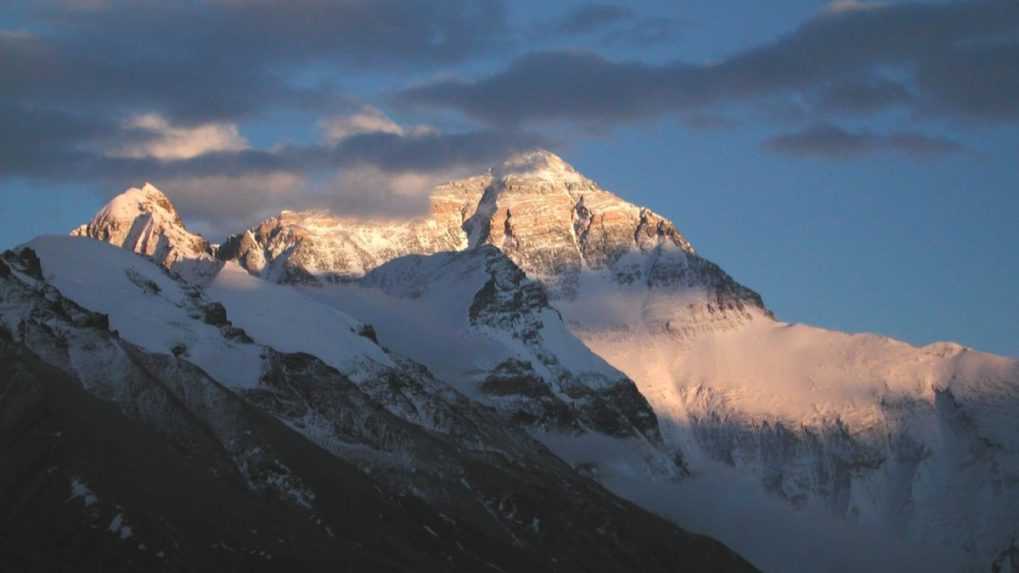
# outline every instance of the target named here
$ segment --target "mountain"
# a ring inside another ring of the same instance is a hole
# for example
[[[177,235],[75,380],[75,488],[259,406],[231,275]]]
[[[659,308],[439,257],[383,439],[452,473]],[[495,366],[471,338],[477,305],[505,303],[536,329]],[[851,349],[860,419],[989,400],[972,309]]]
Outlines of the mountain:
[[[394,570],[421,562],[440,566],[446,558],[421,526],[450,527],[439,515],[421,516],[419,508],[403,508],[395,497],[385,495],[353,465],[327,454],[215,381],[197,367],[170,354],[149,353],[110,330],[110,317],[89,311],[66,298],[43,278],[46,267],[29,247],[3,254],[0,275],[3,306],[4,398],[0,426],[5,427],[4,506],[0,560],[5,569],[47,569],[93,563],[100,567],[194,570],[212,565],[261,570],[285,566],[316,569],[331,561]],[[144,272],[151,263],[131,255],[135,267]],[[95,250],[99,243],[61,239]],[[484,547],[485,554],[498,555],[496,547]]]
[[[355,380],[316,356],[279,350],[261,342],[262,329],[241,330],[204,288],[136,254],[83,238],[44,237],[0,257],[0,350],[3,354],[0,411],[5,464],[0,473],[0,499],[6,509],[0,522],[0,562],[5,570],[81,566],[194,570],[217,566],[255,570],[283,567],[314,570],[343,566],[374,570],[545,570],[553,563],[556,570],[673,570],[680,562],[712,570],[752,570],[718,542],[689,533],[614,496],[550,454],[544,447],[416,366],[377,347],[358,322],[290,291],[292,309],[306,303],[327,314],[309,336],[328,337],[339,348],[326,358],[361,378]],[[275,288],[238,270],[239,275],[266,286],[277,305],[288,302]],[[309,309],[296,309],[295,316],[313,317]]]
[[[526,277],[504,253],[493,247],[438,253],[431,257],[397,256],[399,250],[377,250],[376,257],[395,256],[391,262],[359,277],[348,267],[295,267],[298,261],[337,264],[336,247],[355,237],[373,236],[372,245],[403,245],[404,236],[390,229],[334,235],[339,219],[324,227],[320,213],[301,217],[301,226],[280,228],[271,236],[298,241],[282,248],[287,254],[256,269],[249,264],[261,251],[237,251],[231,238],[216,253],[223,259],[234,253],[240,258],[226,262],[214,276],[201,276],[204,292],[232,318],[228,327],[283,351],[313,354],[355,381],[365,381],[374,397],[384,399],[380,381],[395,376],[425,384],[418,372],[429,370],[471,399],[496,409],[517,426],[537,430],[558,454],[579,449],[572,443],[592,435],[614,441],[611,451],[623,454],[628,466],[659,479],[671,479],[685,472],[680,454],[665,449],[653,411],[631,380],[591,352],[568,331],[559,313],[550,306],[544,287]],[[218,330],[202,323],[182,334],[183,315],[203,316],[210,304],[182,312],[193,300],[197,285],[188,286],[188,296],[167,289],[156,298],[105,299],[110,286],[98,284],[82,289],[90,274],[104,277],[118,274],[115,270],[103,270],[100,258],[93,257],[91,274],[86,268],[83,260],[55,265],[56,273],[75,271],[74,281],[56,281],[59,287],[81,293],[81,303],[116,317],[136,309],[122,320],[136,329],[134,341],[144,341],[156,333],[164,339],[148,349],[168,353],[175,349],[222,381],[252,388],[267,366],[250,355],[261,353],[257,348],[222,341]],[[474,179],[441,187],[433,199],[432,219],[407,222],[398,229],[442,230],[445,243],[428,240],[426,244],[467,247],[464,231],[448,231],[464,224],[463,200],[482,196]],[[413,396],[387,397],[384,403],[401,411],[413,423],[433,424],[420,410],[437,410],[434,397],[422,390]],[[423,314],[430,317],[411,341],[400,336],[407,328],[385,329],[380,343],[417,362],[412,365],[386,354],[361,333],[377,332],[381,325],[406,323]],[[620,454],[586,457],[581,462],[588,472],[620,463]],[[176,237],[191,235],[177,219],[156,242],[173,245]],[[422,339],[436,340],[444,334],[455,339],[456,354],[429,345]],[[318,284],[315,292],[298,293],[260,278],[295,285]],[[95,219],[101,220],[124,199],[117,196]],[[272,225],[298,221],[293,214],[283,213]],[[241,242],[266,234],[258,230],[239,235]],[[168,315],[156,311],[158,298],[167,299]],[[147,211],[139,210],[138,221],[147,222]],[[135,247],[134,252],[151,257],[147,251]],[[367,307],[382,311],[366,316]],[[365,324],[349,317],[356,312]],[[429,287],[412,293],[414,285]],[[477,350],[464,355],[467,345]],[[35,247],[44,254],[54,250]],[[380,239],[389,233],[389,244]]]
[[[880,545],[891,536],[906,548],[895,555],[926,553],[944,570],[983,570],[1007,553],[1017,535],[1019,464],[1013,418],[1019,407],[1019,367],[1015,361],[944,343],[918,348],[874,334],[851,335],[777,321],[757,294],[702,257],[670,221],[648,209],[631,204],[602,189],[550,152],[538,151],[514,156],[487,174],[439,187],[430,214],[413,225],[440,227],[454,249],[467,253],[495,246],[546,291],[549,304],[592,351],[634,381],[657,415],[665,448],[691,478],[652,499],[636,484],[622,478],[624,471],[599,476],[618,493],[704,527],[770,568],[786,568],[801,546],[829,547],[833,536],[864,536],[866,545]],[[358,267],[331,264],[314,254],[311,241],[302,244],[306,258],[319,262],[305,267],[289,259],[306,290],[376,324],[383,339],[408,339],[400,351],[442,356],[425,340],[431,327],[380,315],[393,301],[372,305],[348,294],[387,285],[382,278],[409,265],[403,252],[445,258],[413,243],[393,255],[364,239],[351,248],[374,254]],[[755,500],[730,521],[743,523],[760,507],[772,508],[758,529],[720,523],[686,507],[663,508],[662,495],[689,501],[687,493],[708,482],[726,483]],[[330,228],[305,223],[311,215],[292,214],[276,227],[331,238],[341,229],[383,228],[364,220],[346,224],[338,217]],[[802,522],[807,540],[760,543],[764,532],[792,522]],[[422,308],[420,294],[441,278],[413,272],[401,297]],[[329,297],[333,276],[358,287]],[[435,204],[456,204],[459,217],[440,216]],[[860,552],[845,548],[843,558],[861,560]],[[283,274],[268,277],[283,283],[298,282]],[[454,202],[445,198],[450,190],[461,191]]]
[[[496,244],[530,276],[547,285],[551,301],[581,341],[633,380],[656,412],[667,448],[681,456],[693,476],[687,488],[701,480],[743,488],[747,478],[798,516],[819,514],[856,529],[886,532],[903,544],[948,549],[933,568],[985,570],[1015,539],[1019,504],[1016,413],[1019,409],[1019,362],[944,343],[918,348],[876,335],[850,335],[776,321],[759,296],[698,255],[672,223],[607,193],[546,152],[512,159],[486,191],[475,214],[465,225],[473,244]],[[769,569],[788,569],[791,556],[776,555],[753,539],[796,518],[780,513],[757,531],[729,524],[705,527]],[[617,480],[617,493],[663,510],[661,491],[649,496],[640,484]],[[689,519],[688,506],[666,512]],[[750,503],[746,513],[732,520],[739,523],[755,514]]]
[[[555,301],[584,301],[615,294],[617,287],[650,285],[654,300],[643,305],[644,321],[656,328],[680,333],[700,329],[725,329],[769,314],[759,295],[736,282],[712,262],[697,256],[690,242],[668,220],[646,208],[635,206],[604,190],[550,152],[541,150],[515,155],[487,174],[441,185],[432,193],[429,215],[403,224],[382,223],[316,213],[285,212],[229,239],[219,253],[222,259],[235,260],[254,275],[285,284],[323,284],[354,281],[386,262],[408,254],[423,255],[472,249],[484,244],[496,246],[533,279],[542,283]]]
[[[90,222],[72,231],[72,236],[88,237],[113,244],[150,257],[159,264],[193,280],[202,280],[215,275],[219,268],[214,249],[204,238],[188,231],[172,203],[163,193],[150,183],[146,183],[142,188],[131,188],[117,196],[101,209]]]
[[[779,321],[759,296],[701,256],[670,220],[606,191],[548,151],[515,155],[486,174],[441,186],[433,192],[429,214],[400,224],[315,213],[285,212],[235,236],[214,252],[222,268],[202,282],[203,296],[224,306],[232,328],[278,352],[308,354],[341,373],[397,418],[465,444],[471,425],[448,423],[460,416],[518,432],[617,494],[679,523],[719,537],[766,570],[810,569],[983,571],[1011,566],[1019,533],[1019,430],[1014,422],[1019,406],[1019,362],[943,342],[919,348],[877,335],[842,333]],[[320,401],[310,388],[290,395],[281,408],[262,391],[266,377],[244,394],[328,449],[331,444],[303,420],[337,417],[340,412],[308,414]],[[348,362],[334,343],[358,335],[379,345],[383,357],[361,353]],[[532,455],[537,446],[518,437],[510,440],[522,455]],[[163,242],[186,231],[181,223]]]

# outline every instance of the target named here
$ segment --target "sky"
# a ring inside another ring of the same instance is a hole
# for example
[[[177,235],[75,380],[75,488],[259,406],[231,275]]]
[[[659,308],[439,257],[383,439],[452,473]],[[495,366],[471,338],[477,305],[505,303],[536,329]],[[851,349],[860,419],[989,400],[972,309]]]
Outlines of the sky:
[[[933,2],[673,0],[616,3],[477,0],[213,0],[201,1],[41,0],[0,6],[0,249],[13,246],[42,233],[64,233],[87,220],[112,194],[150,180],[171,197],[189,226],[215,240],[284,209],[319,209],[385,218],[413,217],[426,208],[428,188],[445,180],[481,172],[516,151],[547,147],[604,187],[671,218],[701,253],[760,294],[780,319],[854,332],[877,332],[918,344],[949,339],[985,351],[1019,357],[1019,2],[1004,0]]]

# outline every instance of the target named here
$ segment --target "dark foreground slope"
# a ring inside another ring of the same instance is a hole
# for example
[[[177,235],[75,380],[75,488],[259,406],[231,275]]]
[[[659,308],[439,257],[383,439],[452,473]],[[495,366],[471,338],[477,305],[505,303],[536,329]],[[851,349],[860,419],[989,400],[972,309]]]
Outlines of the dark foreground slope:
[[[115,405],[91,396],[60,371],[41,362],[33,353],[0,333],[0,456],[5,462],[0,468],[0,567],[3,571],[104,570],[365,570],[382,571],[470,569],[483,567],[486,561],[465,559],[450,564],[445,557],[457,551],[456,538],[501,567],[536,567],[537,560],[505,544],[464,531],[454,531],[425,506],[387,498],[353,467],[329,456],[267,419],[261,420],[265,434],[287,452],[289,460],[309,478],[319,477],[317,506],[326,515],[316,520],[271,495],[255,495],[234,475],[213,476],[207,469],[225,465],[225,456],[172,443],[165,436],[120,413]],[[448,535],[432,536],[425,527],[433,528]]]

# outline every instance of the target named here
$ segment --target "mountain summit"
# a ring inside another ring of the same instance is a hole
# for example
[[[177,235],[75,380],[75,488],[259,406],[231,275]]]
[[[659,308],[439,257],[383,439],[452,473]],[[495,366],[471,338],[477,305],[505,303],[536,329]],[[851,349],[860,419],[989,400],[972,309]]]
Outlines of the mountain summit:
[[[211,245],[202,237],[187,230],[176,209],[166,195],[147,181],[141,188],[131,188],[118,195],[102,208],[88,224],[79,227],[71,232],[71,236],[84,236],[110,243],[149,257],[162,266],[193,279],[201,279],[213,276],[221,265],[217,262]]]
[[[577,171],[559,156],[549,151],[540,149],[513,154],[500,164],[492,168],[491,172],[494,179],[505,181],[515,180],[522,181],[542,181],[554,184],[566,184],[585,185],[593,183]]]
[[[717,266],[697,255],[694,248],[671,221],[649,209],[629,203],[582,175],[560,157],[542,149],[514,155],[485,174],[439,185],[430,196],[430,212],[422,218],[400,223],[374,222],[316,212],[285,212],[227,240],[218,254],[225,260],[236,260],[251,273],[280,283],[318,284],[356,280],[382,264],[399,256],[465,250],[493,244],[511,258],[529,277],[543,283],[553,300],[575,301],[581,289],[598,290],[602,284],[640,288],[659,298],[682,298],[681,304],[699,317],[696,321],[663,312],[648,317],[655,329],[668,329],[680,336],[746,322],[756,316],[769,316],[759,295],[737,283]]]

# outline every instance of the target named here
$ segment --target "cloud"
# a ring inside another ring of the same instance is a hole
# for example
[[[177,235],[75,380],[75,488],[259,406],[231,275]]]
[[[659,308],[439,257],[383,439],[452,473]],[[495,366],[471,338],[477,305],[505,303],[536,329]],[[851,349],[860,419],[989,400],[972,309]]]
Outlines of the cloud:
[[[583,123],[611,123],[655,115],[671,109],[682,107],[682,95],[673,76],[682,76],[688,70],[651,66],[634,62],[616,63],[590,52],[534,52],[516,60],[506,69],[490,77],[475,81],[445,80],[405,90],[400,97],[401,101],[425,106],[457,109],[467,115],[487,123],[498,125],[542,122],[548,120],[565,120]]]
[[[815,106],[824,111],[860,114],[873,113],[895,106],[903,106],[914,102],[914,97],[906,86],[899,82],[876,74],[844,79],[840,79],[821,86],[811,97]]]
[[[327,210],[335,213],[384,218],[412,217],[428,209],[427,194],[439,183],[483,171],[512,153],[554,143],[533,134],[485,131],[458,133],[401,129],[397,133],[376,131],[349,135],[334,144],[285,146],[270,151],[249,150],[203,154],[187,160],[159,161],[151,159],[116,159],[117,165],[105,165],[104,171],[117,173],[115,190],[144,179],[152,181],[176,203],[184,216],[202,226],[203,232],[214,238],[282,210]]]
[[[836,14],[863,11],[876,9],[882,7],[885,3],[875,2],[865,2],[858,0],[836,0],[829,3],[825,9],[827,12]]]
[[[738,121],[724,115],[712,113],[698,112],[681,117],[682,124],[688,128],[694,130],[716,130],[732,128],[739,125]]]
[[[361,184],[360,192],[385,194],[389,188],[394,202],[417,176],[432,177],[468,166],[474,169],[500,160],[502,154],[539,141],[534,135],[477,130],[442,133],[426,126],[400,126],[379,110],[347,95],[341,84],[353,72],[370,77],[434,69],[480,57],[505,44],[510,36],[501,0],[343,0],[212,0],[208,2],[165,2],[45,0],[19,11],[19,30],[0,30],[0,183],[15,178],[84,185],[111,191],[152,179],[182,202],[184,211],[207,221],[255,216],[263,210],[329,203],[325,194],[346,192],[340,186],[370,179],[362,174],[375,170],[392,178],[378,191]],[[242,134],[247,122],[283,113],[313,124],[319,117],[323,142],[254,146]]]
[[[455,167],[429,172],[392,172],[370,165],[345,168],[323,185],[315,200],[308,204],[308,208],[323,209],[338,215],[350,214],[383,219],[405,218],[421,214],[429,208],[428,197],[436,185],[465,176],[476,174],[477,170],[466,167]]]
[[[526,132],[486,130],[446,133],[432,129],[399,126],[380,113],[338,122],[346,130],[323,143],[276,146],[270,149],[251,149],[233,126],[214,124],[178,128],[159,116],[143,115],[113,129],[74,115],[38,111],[26,115],[0,107],[0,119],[7,130],[0,134],[0,183],[7,177],[30,177],[40,182],[85,184],[109,194],[149,180],[165,191],[188,219],[213,238],[284,209],[320,209],[379,217],[412,216],[427,209],[426,192],[439,182],[485,170],[513,152],[556,144],[544,137]],[[323,124],[336,127],[336,118]],[[24,134],[20,141],[13,133]]]
[[[855,155],[885,150],[897,151],[914,156],[924,156],[937,155],[960,151],[962,147],[954,141],[910,131],[901,131],[884,134],[867,131],[852,131],[830,124],[819,124],[803,130],[774,137],[765,142],[765,147],[776,152],[805,156],[819,156],[835,158],[847,158]]]
[[[180,175],[162,175],[150,178],[160,189],[169,196],[178,210],[192,229],[214,240],[220,240],[228,234],[269,216],[277,214],[284,205],[304,207],[306,199],[308,181],[301,175],[285,172],[262,172],[264,173],[198,176]],[[117,188],[106,191],[115,192],[122,189]]]
[[[548,39],[549,33],[554,37],[564,36],[571,38],[597,37],[601,44],[608,46],[615,45],[646,46],[663,43],[673,38],[676,30],[676,23],[672,18],[661,16],[647,16],[639,14],[629,6],[607,3],[590,2],[575,6],[558,18],[539,28],[536,39]]]
[[[602,30],[615,24],[633,19],[636,15],[631,8],[614,4],[598,3],[587,3],[576,7],[563,16],[555,27],[556,32],[572,35],[583,35]]]
[[[848,131],[831,128],[832,115],[853,114],[854,125],[887,110],[906,111],[919,122],[933,117],[1001,122],[1019,120],[1019,3],[1003,0],[926,4],[834,3],[785,36],[708,65],[614,60],[592,52],[559,50],[524,53],[500,70],[469,79],[450,75],[454,70],[486,70],[476,60],[506,47],[514,37],[500,0],[343,0],[211,0],[207,3],[49,0],[19,11],[19,30],[0,30],[0,182],[13,177],[117,189],[149,179],[177,191],[196,216],[205,196],[207,219],[254,216],[263,208],[322,206],[376,212],[385,207],[404,213],[427,184],[449,175],[484,169],[515,151],[559,144],[550,138],[561,123],[580,125],[582,137],[621,123],[655,119],[670,113],[693,128],[722,128],[746,124],[740,105],[796,110],[796,115],[767,120],[816,127],[772,138],[767,147],[803,155],[826,149],[895,150],[928,155],[955,150],[950,142],[912,132]],[[556,29],[572,43],[645,45],[666,39],[675,31],[672,20],[641,15],[625,4],[586,3],[547,21],[545,31]],[[347,90],[350,77],[358,77],[357,89],[396,89],[398,103],[460,113],[473,121],[439,114],[437,124],[456,128],[403,125]],[[254,119],[298,116],[296,143],[274,145],[244,138]],[[419,77],[446,78],[402,89],[398,87],[410,70]],[[309,141],[306,129],[317,125],[321,141]]]
[[[656,16],[658,17],[642,17],[634,20],[628,25],[608,32],[602,37],[607,45],[627,45],[639,47],[663,44],[673,39],[676,35],[678,27],[677,22],[672,18]]]
[[[845,110],[874,111],[891,104],[908,104],[912,110],[925,115],[967,119],[1019,120],[1019,37],[1019,3],[1009,0],[977,0],[951,3],[841,4],[823,11],[786,36],[711,65],[691,65],[679,61],[660,66],[631,61],[613,61],[592,53],[568,51],[535,52],[518,58],[503,70],[479,79],[448,79],[405,89],[400,96],[402,101],[424,107],[457,110],[479,121],[500,125],[557,121],[606,125],[733,102],[744,103],[770,97],[817,100]],[[897,87],[887,72],[904,79]]]
[[[320,159],[328,164],[355,165],[372,165],[394,172],[434,172],[462,166],[489,167],[515,152],[538,147],[553,147],[556,143],[542,136],[527,132],[494,130],[480,130],[470,132],[450,133],[428,132],[399,135],[388,133],[375,133],[356,135],[343,140],[332,148],[318,149],[310,152],[323,154]]]
[[[142,114],[131,117],[125,124],[126,130],[140,133],[145,140],[135,143],[128,143],[110,149],[107,154],[113,157],[138,158],[152,158],[164,160],[173,160],[188,159],[207,153],[237,151],[248,149],[249,145],[246,139],[241,136],[236,125],[231,123],[209,123],[184,127],[173,126],[167,119],[157,114]]]
[[[333,144],[357,135],[380,133],[382,134],[401,135],[411,134],[420,135],[436,133],[435,129],[428,126],[414,126],[406,128],[396,123],[380,110],[371,106],[365,106],[356,112],[344,115],[333,116],[320,121],[319,126],[328,142]]]
[[[296,0],[284,3],[273,0],[217,0],[210,2],[138,2],[127,0],[83,3],[47,2],[31,7],[27,30],[0,32],[0,98],[8,102],[50,107],[68,107],[97,114],[158,113],[173,122],[235,121],[277,108],[330,112],[351,105],[335,86],[344,77],[340,70],[358,70],[371,74],[395,70],[420,70],[476,58],[508,42],[509,32],[500,0],[453,0],[438,3],[425,0]]]

